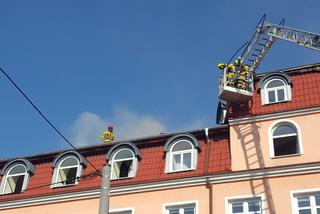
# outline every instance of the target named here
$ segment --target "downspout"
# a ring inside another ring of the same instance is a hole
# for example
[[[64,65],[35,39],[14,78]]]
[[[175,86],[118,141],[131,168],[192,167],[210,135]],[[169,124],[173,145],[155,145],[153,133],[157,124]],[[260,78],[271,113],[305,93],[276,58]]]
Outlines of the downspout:
[[[209,157],[211,145],[209,137],[209,128],[206,128],[204,129],[205,133],[206,152],[205,163],[205,175],[208,175],[208,171]],[[213,214],[213,206],[212,202],[213,202],[212,186],[209,179],[209,176],[207,176],[206,179],[206,183],[205,185],[209,192],[209,210],[209,214]]]

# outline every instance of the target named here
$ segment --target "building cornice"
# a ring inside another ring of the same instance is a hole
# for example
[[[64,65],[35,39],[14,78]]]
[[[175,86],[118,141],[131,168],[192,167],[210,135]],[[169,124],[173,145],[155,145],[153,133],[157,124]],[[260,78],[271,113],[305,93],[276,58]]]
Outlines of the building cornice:
[[[289,117],[305,115],[310,114],[320,113],[320,107],[315,107],[311,108],[301,109],[296,110],[281,112],[274,113],[261,115],[244,117],[233,119],[229,119],[229,125],[236,125],[249,123],[262,121],[276,119],[280,119]]]
[[[276,177],[297,175],[315,173],[320,173],[320,162],[318,163],[304,164],[261,169],[241,171],[224,173],[225,174],[214,174],[203,176],[156,182],[114,187],[110,189],[110,196],[131,194],[145,192],[178,188],[206,185],[209,181],[212,184],[216,184],[230,182],[244,181],[253,179],[270,178]],[[54,195],[40,197],[36,197],[9,201],[0,202],[0,210],[10,209],[45,204],[64,202],[85,199],[99,198],[100,194],[100,189],[95,189],[91,190],[81,191],[76,192]]]

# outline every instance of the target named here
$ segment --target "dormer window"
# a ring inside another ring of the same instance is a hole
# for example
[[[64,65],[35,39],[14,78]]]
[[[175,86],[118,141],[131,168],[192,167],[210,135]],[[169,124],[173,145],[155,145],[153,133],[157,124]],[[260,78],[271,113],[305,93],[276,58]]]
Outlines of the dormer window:
[[[74,185],[78,184],[81,173],[83,166],[86,166],[87,162],[81,155],[74,151],[66,151],[56,157],[53,163],[54,171],[52,182],[52,187],[60,187]]]
[[[55,184],[55,186],[72,185],[76,184],[78,183],[78,179],[80,176],[80,172],[81,168],[79,162],[76,157],[70,156],[71,157],[66,157],[66,158],[60,161],[56,174],[56,178],[54,182]]]
[[[136,159],[134,156],[133,152],[129,149],[122,149],[118,151],[117,151],[113,157],[112,162],[111,178],[114,179],[127,178],[132,177],[134,176],[134,172],[136,168]]]
[[[133,143],[129,142],[125,142],[121,143],[117,143],[112,146],[109,150],[107,154],[107,159],[108,161],[111,166],[111,179],[114,180],[118,179],[131,178],[135,176],[137,171],[138,163],[139,160],[141,160],[141,156],[140,152],[136,146]]]
[[[192,170],[196,169],[198,152],[200,148],[198,142],[195,137],[189,134],[179,134],[181,135],[174,136],[167,141],[165,145],[164,150],[166,153],[166,165],[165,172],[167,173],[183,171]]]
[[[16,193],[20,193],[23,189],[24,184],[27,177],[27,172],[25,166],[21,164],[16,164],[18,165],[13,166],[8,172],[5,179],[5,182],[2,194]]]
[[[1,194],[4,194],[19,193],[25,190],[30,177],[34,172],[34,166],[28,161],[24,159],[16,159],[6,164],[0,174],[4,176],[3,177],[0,189],[1,189]]]
[[[265,91],[266,99],[266,103],[273,103],[282,102],[288,100],[287,91],[287,87],[283,80],[277,79],[272,79],[266,84]]]
[[[289,101],[291,100],[291,82],[289,78],[286,74],[282,73],[275,73],[268,75],[265,77],[260,81],[261,93],[262,104],[264,105]]]
[[[194,149],[192,145],[189,141],[185,140],[179,140],[181,141],[177,141],[174,145],[173,144],[170,150],[170,171],[174,172],[175,171],[179,171],[186,170],[194,168],[192,163],[194,158],[193,155],[193,151]]]

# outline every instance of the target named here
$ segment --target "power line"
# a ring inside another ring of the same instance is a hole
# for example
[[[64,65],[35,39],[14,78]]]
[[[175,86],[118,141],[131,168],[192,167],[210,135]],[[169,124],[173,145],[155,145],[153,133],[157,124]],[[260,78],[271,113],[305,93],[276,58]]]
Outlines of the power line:
[[[27,191],[31,190],[45,187],[50,186],[56,185],[59,184],[65,184],[71,181],[72,182],[83,180],[84,180],[96,177],[96,176],[100,176],[100,173],[94,172],[87,174],[82,176],[72,177],[62,181],[58,182],[51,183],[49,184],[45,184],[29,188],[25,189],[25,191]]]
[[[76,152],[77,150],[69,140],[59,131],[53,123],[49,121],[49,120],[40,110],[31,100],[22,90],[14,81],[0,66],[0,70],[5,76],[14,86],[20,93],[32,106],[36,111],[58,134],[65,142],[67,142]],[[101,174],[99,170],[87,159],[84,157],[88,162],[99,174],[101,177]]]

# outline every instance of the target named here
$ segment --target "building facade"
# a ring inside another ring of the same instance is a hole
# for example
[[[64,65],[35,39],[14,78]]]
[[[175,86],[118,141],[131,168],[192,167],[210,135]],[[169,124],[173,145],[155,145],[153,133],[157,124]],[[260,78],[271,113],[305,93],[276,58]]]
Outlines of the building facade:
[[[261,74],[255,77],[255,89],[252,99],[247,102],[229,104],[226,114],[227,123],[221,126],[183,133],[165,134],[146,138],[80,148],[76,151],[70,150],[0,161],[0,213],[13,214],[21,213],[28,214],[71,214],[98,213],[101,179],[100,171],[105,163],[111,164],[110,213],[114,214],[151,213],[158,214],[288,214],[320,214],[320,156],[317,148],[320,144],[316,136],[320,126],[320,64],[314,64]]]

